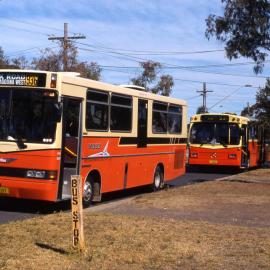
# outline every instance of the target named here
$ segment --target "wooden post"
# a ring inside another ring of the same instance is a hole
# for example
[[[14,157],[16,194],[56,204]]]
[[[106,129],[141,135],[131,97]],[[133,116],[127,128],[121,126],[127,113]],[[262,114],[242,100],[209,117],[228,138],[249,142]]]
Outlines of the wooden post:
[[[82,185],[81,176],[79,175],[72,175],[71,178],[71,194],[72,196],[71,201],[72,223],[73,246],[76,249],[84,253],[85,249],[84,233],[83,228],[83,216],[82,195]]]

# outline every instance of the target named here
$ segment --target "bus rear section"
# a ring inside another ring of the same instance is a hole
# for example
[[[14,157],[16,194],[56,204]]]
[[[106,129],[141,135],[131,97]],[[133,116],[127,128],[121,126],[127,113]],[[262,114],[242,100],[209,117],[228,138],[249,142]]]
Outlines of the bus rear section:
[[[255,138],[255,135],[251,135],[253,129],[257,131],[256,124],[251,122],[248,118],[239,116],[232,114],[202,114],[193,116],[191,120],[189,135],[189,155],[188,164],[191,166],[205,165],[203,166],[229,166],[241,168],[248,168],[260,165],[261,157],[261,145],[259,140]]]

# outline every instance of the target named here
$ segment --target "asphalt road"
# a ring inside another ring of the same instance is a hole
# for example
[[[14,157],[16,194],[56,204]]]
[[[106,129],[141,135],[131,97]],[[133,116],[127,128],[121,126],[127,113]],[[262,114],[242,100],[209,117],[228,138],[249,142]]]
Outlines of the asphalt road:
[[[66,201],[57,203],[47,203],[38,201],[28,200],[24,200],[5,198],[0,198],[0,224],[7,223],[13,221],[26,219],[34,217],[39,215],[43,215],[59,211],[68,211],[70,208],[70,202]],[[233,174],[233,172],[226,172],[222,173],[210,172],[199,173],[193,172],[187,172],[185,175],[180,177],[176,180],[170,182],[170,185],[174,186],[178,186],[213,180],[225,177]],[[126,191],[117,192],[106,194],[103,198],[103,204],[108,204],[111,202],[125,198],[137,195],[148,191],[144,188],[137,188]]]

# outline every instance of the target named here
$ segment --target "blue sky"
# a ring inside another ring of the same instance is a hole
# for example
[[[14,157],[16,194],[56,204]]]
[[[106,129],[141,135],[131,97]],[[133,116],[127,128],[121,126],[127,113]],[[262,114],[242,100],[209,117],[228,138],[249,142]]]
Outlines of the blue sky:
[[[165,67],[160,74],[171,74],[175,80],[172,96],[188,100],[190,117],[202,103],[202,98],[196,91],[202,89],[202,82],[207,82],[207,89],[214,91],[208,94],[207,105],[213,112],[222,112],[226,111],[239,113],[248,101],[251,105],[255,101],[256,87],[265,85],[265,79],[269,74],[269,68],[267,63],[263,73],[257,76],[253,73],[253,65],[242,65],[226,66],[226,64],[251,62],[251,60],[242,58],[230,62],[226,59],[222,44],[213,39],[209,41],[205,38],[205,20],[210,13],[222,14],[221,0],[198,0],[194,1],[186,0],[128,0],[124,1],[108,0],[87,0],[68,1],[60,0],[56,1],[28,0],[1,0],[0,5],[0,20],[1,46],[6,54],[10,58],[22,55],[30,58],[41,55],[39,51],[47,47],[58,49],[57,43],[48,40],[49,36],[63,36],[63,22],[69,23],[69,36],[80,33],[86,36],[86,39],[78,40],[79,58],[83,61],[93,61],[103,66],[102,80],[114,84],[126,84],[139,73],[139,62],[145,60],[152,60],[161,62]],[[208,53],[193,53],[202,51],[213,51]],[[250,84],[254,87],[244,87]],[[157,52],[167,52],[161,54]]]

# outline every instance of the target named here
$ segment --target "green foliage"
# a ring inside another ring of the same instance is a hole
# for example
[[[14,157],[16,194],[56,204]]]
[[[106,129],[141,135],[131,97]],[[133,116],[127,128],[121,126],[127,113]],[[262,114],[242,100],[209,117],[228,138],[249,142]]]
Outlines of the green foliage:
[[[174,84],[173,77],[170,75],[161,75],[157,83],[156,82],[158,73],[160,72],[162,67],[160,63],[158,62],[151,61],[147,61],[145,62],[140,62],[140,65],[143,69],[142,74],[136,77],[131,79],[131,82],[135,85],[137,85],[145,88],[147,92],[151,92],[157,94],[163,95],[164,96],[168,96],[171,94],[172,88]]]
[[[206,32],[206,36],[209,40],[210,36],[215,36],[217,40],[219,40],[225,43],[225,48],[227,56],[230,60],[234,58],[238,58],[241,56],[250,58],[256,62],[254,69],[255,74],[256,73],[262,72],[267,53],[270,49],[270,3],[266,0],[221,0],[222,3],[225,4],[223,16],[219,16],[210,14],[206,20],[207,27]]]

